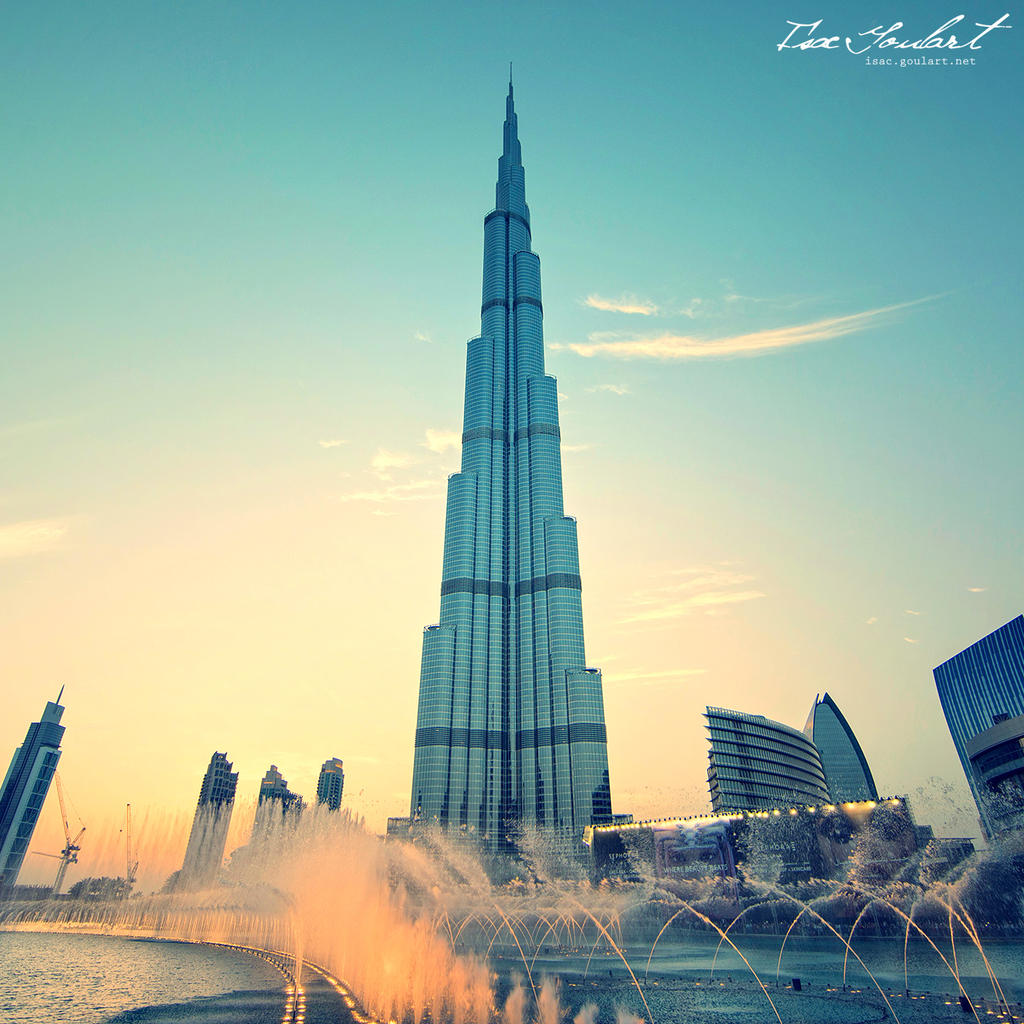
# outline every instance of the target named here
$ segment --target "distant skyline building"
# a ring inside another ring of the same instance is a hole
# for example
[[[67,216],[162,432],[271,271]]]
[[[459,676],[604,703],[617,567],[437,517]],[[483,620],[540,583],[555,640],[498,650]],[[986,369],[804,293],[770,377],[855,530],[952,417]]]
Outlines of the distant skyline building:
[[[803,731],[818,750],[831,800],[835,803],[877,800],[878,794],[869,766],[855,735],[835,701],[826,693],[822,696],[816,697]]]
[[[228,761],[226,753],[214,752],[201,785],[197,806],[180,875],[179,888],[201,888],[213,883],[222,864],[237,786],[238,774],[232,771],[233,764]]]
[[[63,686],[56,701],[47,702],[40,720],[30,725],[23,744],[16,749],[0,789],[0,893],[15,885],[61,754],[60,745],[66,728],[59,723],[65,708],[60,704]]]
[[[722,708],[708,706],[705,713],[710,740],[708,779],[712,806],[715,814],[826,804],[830,799],[820,756],[813,742],[801,731],[764,717]]]
[[[1020,801],[1024,788],[1024,616],[1018,616],[935,668],[933,672],[941,705],[956,750],[978,808],[983,829],[989,837],[1007,828],[1024,826],[1024,804]]]
[[[261,781],[257,806],[252,833],[253,837],[269,832],[283,822],[299,815],[305,807],[302,797],[291,791],[277,766],[272,764]]]
[[[303,802],[300,796],[289,789],[286,781],[276,765],[272,764],[261,781],[258,800],[260,805],[266,802],[277,802],[281,804],[282,811],[285,812],[297,805],[301,808]]]
[[[337,811],[340,807],[342,799],[344,784],[343,760],[336,758],[331,758],[322,765],[317,784],[317,804],[326,806],[333,811]]]
[[[439,623],[424,630],[410,812],[413,824],[435,823],[444,829],[477,834],[494,850],[508,847],[521,829],[535,827],[576,841],[586,826],[612,820],[601,672],[585,661],[576,522],[563,511],[557,381],[545,373],[539,258],[531,249],[531,228],[512,87],[509,83],[494,210],[485,216],[481,334],[468,342],[461,469],[448,480]]]

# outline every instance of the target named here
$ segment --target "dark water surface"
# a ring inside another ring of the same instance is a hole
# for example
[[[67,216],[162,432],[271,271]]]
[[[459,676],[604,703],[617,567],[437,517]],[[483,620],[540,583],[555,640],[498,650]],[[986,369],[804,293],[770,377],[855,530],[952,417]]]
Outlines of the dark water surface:
[[[634,1016],[664,1024],[779,1024],[866,1024],[897,1019],[903,1024],[951,1024],[976,1021],[973,1014],[960,1009],[956,980],[935,951],[922,941],[910,941],[908,953],[909,994],[904,990],[903,941],[868,939],[853,943],[865,966],[849,957],[846,991],[842,989],[844,947],[835,939],[798,937],[788,940],[776,987],[781,937],[737,935],[735,941],[751,965],[749,969],[735,952],[724,945],[715,961],[717,938],[696,932],[684,941],[661,941],[644,980],[650,943],[627,943],[623,952],[637,980],[635,985],[620,956],[604,947],[584,954],[549,949],[541,951],[532,965],[533,981],[539,988],[545,977],[561,979],[560,997],[571,1018],[582,1005],[593,1003],[598,1024],[629,1024]],[[1024,942],[993,940],[984,946],[1013,1014],[1004,1017],[980,955],[968,942],[957,942],[955,966],[981,1021],[1022,1020],[1019,1004],[1024,998]],[[492,962],[500,973],[499,1002],[507,996],[512,979],[526,975],[518,950],[504,950],[496,957],[492,948]],[[936,943],[952,965],[954,956],[948,941]],[[885,995],[869,980],[869,969]],[[794,978],[800,978],[800,991],[791,986]],[[753,971],[765,985],[762,991]]]
[[[881,1001],[861,966],[850,958],[847,994],[835,990],[842,980],[842,948],[833,943],[798,936],[787,943],[778,989],[774,986],[780,939],[744,936],[737,942],[770,992],[774,1009],[737,955],[723,946],[712,982],[709,976],[717,942],[702,933],[683,941],[661,941],[645,985],[643,977],[650,946],[627,946],[625,953],[647,1001],[645,1006],[618,956],[601,948],[592,956],[542,949],[532,967],[538,989],[544,976],[561,976],[560,1002],[570,1022],[584,1004],[596,1003],[598,1024],[612,1024],[624,1009],[662,1024],[777,1024],[776,1011],[785,1024],[869,1024],[885,1017]],[[197,945],[67,933],[0,932],[0,1021],[4,1024],[100,1024],[125,1013],[124,1021],[180,1024],[183,1020],[238,1021],[250,1024],[281,1019],[284,977],[264,961],[239,952]],[[903,1024],[930,1024],[937,1021],[975,1020],[956,1005],[956,984],[936,954],[921,942],[910,943],[909,970],[912,999],[903,994],[902,942],[866,940],[854,946],[888,994]],[[1024,942],[993,941],[985,947],[1010,1002],[1024,1000]],[[958,943],[956,964],[971,998],[989,1001],[979,1010],[982,1020],[999,1020],[987,975],[976,951]],[[503,1005],[511,978],[524,973],[517,953],[491,956],[499,975],[498,1000]],[[800,995],[787,986],[794,976],[803,979]],[[203,1004],[202,997],[228,996],[212,1004]],[[163,1009],[129,1013],[147,1005]],[[942,951],[952,960],[948,943]]]
[[[129,1009],[156,1004],[180,1003],[206,996],[216,996],[237,991],[284,991],[283,975],[263,961],[243,953],[197,945],[80,934],[0,931],[0,1020],[7,1024],[97,1024]]]
[[[781,984],[798,977],[822,987],[842,984],[845,946],[833,938],[790,937],[779,969],[780,937],[736,935],[734,941],[766,985],[774,986],[777,968]],[[708,980],[714,962],[716,983],[730,977],[753,980],[753,975],[735,952],[724,944],[715,959],[718,938],[696,932],[684,941],[660,941],[650,964],[650,978],[684,976]],[[904,990],[903,939],[856,939],[852,946],[864,963],[863,967],[851,954],[847,966],[848,985],[868,990],[874,987],[865,970],[869,970],[885,990]],[[549,955],[539,954],[533,970],[555,975],[586,974],[595,978],[629,977],[620,957],[602,945],[591,958],[552,950]],[[908,973],[910,990],[958,995],[957,981],[936,952],[921,939],[911,939],[908,948]],[[1024,1001],[1024,940],[994,940],[983,942],[983,948],[1008,1000]],[[988,975],[977,949],[966,939],[957,939],[955,956],[948,940],[936,942],[940,950],[959,972],[961,981],[971,997],[993,994]],[[650,944],[627,943],[624,953],[635,974],[642,979],[650,952]],[[507,953],[503,959],[512,968],[515,964],[515,957]]]

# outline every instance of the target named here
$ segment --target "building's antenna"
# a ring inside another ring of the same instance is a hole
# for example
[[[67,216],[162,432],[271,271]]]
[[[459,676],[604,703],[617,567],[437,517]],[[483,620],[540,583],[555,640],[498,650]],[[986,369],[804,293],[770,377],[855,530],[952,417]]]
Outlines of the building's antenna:
[[[62,684],[61,688],[56,701],[55,703],[59,705],[65,686]]]
[[[510,59],[509,66],[509,84],[511,88],[513,81],[513,77],[512,73],[513,65],[512,61]]]

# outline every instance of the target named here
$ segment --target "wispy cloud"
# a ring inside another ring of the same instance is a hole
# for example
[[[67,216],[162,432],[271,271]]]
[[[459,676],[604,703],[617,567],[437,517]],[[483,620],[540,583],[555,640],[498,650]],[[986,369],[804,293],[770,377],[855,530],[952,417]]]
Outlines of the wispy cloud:
[[[615,684],[628,682],[638,685],[655,685],[673,680],[706,674],[708,670],[704,668],[678,668],[651,672],[640,670],[628,670],[624,672],[615,671],[610,680]]]
[[[910,609],[906,609],[905,614],[913,616],[919,616],[923,614],[918,611]]]
[[[628,600],[633,609],[619,622],[623,624],[672,620],[698,613],[709,614],[721,613],[731,606],[767,597],[764,592],[749,586],[756,580],[753,576],[735,571],[729,562],[715,565],[687,568],[673,571],[670,575],[679,578],[674,582],[652,587],[634,593]]]
[[[339,447],[350,443],[344,439],[322,439],[318,441],[319,446],[325,449],[330,449]]]
[[[695,319],[701,312],[702,298],[693,298],[687,307],[682,308],[677,311],[679,315],[685,316],[691,319]]]
[[[458,431],[427,428],[425,432],[425,440],[421,442],[422,446],[437,454],[442,454],[449,449],[458,449],[461,443],[461,435]]]
[[[813,322],[709,339],[666,332],[656,335],[624,335],[614,332],[598,332],[590,334],[588,342],[551,346],[558,348],[567,348],[583,357],[606,356],[622,359],[651,359],[663,361],[751,356],[819,341],[829,340],[881,326],[893,319],[893,314],[930,300],[926,298],[869,310],[844,316],[820,319]]]
[[[382,504],[396,502],[404,502],[433,499],[440,492],[440,481],[436,479],[423,479],[400,484],[393,484],[383,489],[358,491],[338,496],[341,502],[366,502]]]
[[[755,577],[747,573],[737,571],[735,562],[722,562],[714,565],[690,567],[671,571],[669,576],[678,577],[678,581],[656,588],[654,592],[661,593],[695,592],[711,587],[716,589],[739,586],[753,582]]]
[[[910,644],[916,644],[918,641],[915,639],[906,636],[902,639],[906,642]]]
[[[631,393],[628,386],[611,383],[605,383],[591,386],[584,389],[590,393],[608,393],[623,396]]]
[[[561,449],[563,454],[579,453],[584,451],[591,450],[594,446],[588,443],[582,443],[580,444],[562,444]]]
[[[425,343],[432,343],[432,338],[429,332],[418,330],[413,333],[413,339],[418,342]]]
[[[985,587],[967,587],[968,592],[973,593],[980,593],[984,592],[989,588]]]
[[[415,464],[417,460],[412,456],[403,452],[396,452],[381,448],[373,455],[370,465],[371,471],[383,480],[392,480],[392,470],[407,468]]]
[[[70,528],[70,522],[65,519],[40,519],[0,525],[0,560],[13,559],[41,553],[53,550],[60,546]]]
[[[604,311],[647,316],[651,316],[659,313],[659,307],[649,300],[639,298],[633,295],[624,295],[616,299],[607,298],[591,293],[585,300],[585,304],[592,308]]]
[[[878,616],[871,616],[866,620],[866,624],[871,625],[875,624],[879,621]]]

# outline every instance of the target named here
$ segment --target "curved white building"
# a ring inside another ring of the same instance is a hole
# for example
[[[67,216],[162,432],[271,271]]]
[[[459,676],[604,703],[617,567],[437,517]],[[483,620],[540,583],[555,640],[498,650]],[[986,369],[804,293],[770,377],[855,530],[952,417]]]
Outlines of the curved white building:
[[[712,807],[716,814],[827,804],[830,799],[820,755],[814,743],[801,731],[759,715],[751,715],[727,709],[708,706],[705,714],[710,743],[708,776]]]

